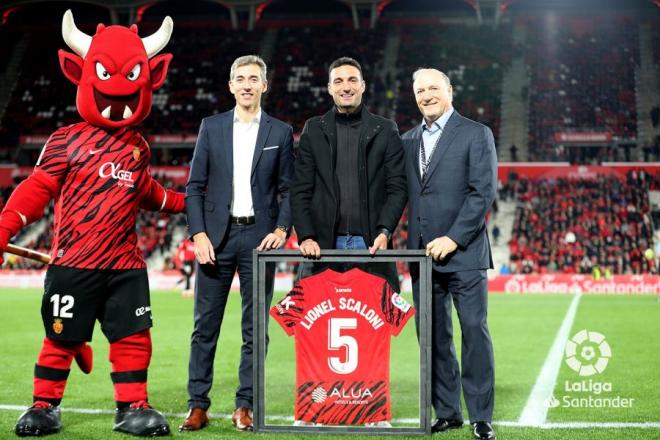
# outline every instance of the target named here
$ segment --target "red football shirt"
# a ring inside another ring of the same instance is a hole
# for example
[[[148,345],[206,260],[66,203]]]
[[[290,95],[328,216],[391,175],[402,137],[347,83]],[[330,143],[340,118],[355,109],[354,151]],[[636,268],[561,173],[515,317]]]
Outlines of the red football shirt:
[[[296,351],[296,384],[295,419],[313,423],[351,425],[391,420],[389,378],[390,337],[398,335],[410,317],[414,315],[414,308],[393,291],[384,279],[355,268],[343,273],[327,269],[320,273],[303,279],[269,311],[289,336],[295,335]]]
[[[35,172],[46,172],[59,184],[59,192],[55,193],[54,224],[54,236],[51,257],[51,264],[86,269],[133,269],[146,267],[143,256],[137,244],[136,227],[136,215],[140,199],[148,189],[150,178],[149,171],[150,151],[147,143],[141,135],[134,130],[124,129],[112,133],[84,122],[59,129],[50,137],[43,149],[35,168]]]

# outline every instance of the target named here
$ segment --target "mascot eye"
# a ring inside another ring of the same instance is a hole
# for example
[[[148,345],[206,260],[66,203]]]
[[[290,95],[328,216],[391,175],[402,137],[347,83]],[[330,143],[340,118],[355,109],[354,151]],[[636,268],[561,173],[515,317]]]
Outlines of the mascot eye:
[[[127,76],[127,77],[130,81],[134,81],[140,76],[141,70],[141,66],[142,65],[138,64],[131,70]]]
[[[96,73],[99,79],[103,81],[110,79],[110,75],[106,69],[100,62],[96,62]]]

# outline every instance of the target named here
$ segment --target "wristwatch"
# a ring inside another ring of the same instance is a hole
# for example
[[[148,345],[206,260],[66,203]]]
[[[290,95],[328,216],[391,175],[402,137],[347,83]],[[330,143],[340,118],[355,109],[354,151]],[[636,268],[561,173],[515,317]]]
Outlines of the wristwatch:
[[[277,229],[282,231],[286,234],[284,235],[288,235],[289,228],[288,228],[285,226],[281,225],[277,225],[276,228]]]

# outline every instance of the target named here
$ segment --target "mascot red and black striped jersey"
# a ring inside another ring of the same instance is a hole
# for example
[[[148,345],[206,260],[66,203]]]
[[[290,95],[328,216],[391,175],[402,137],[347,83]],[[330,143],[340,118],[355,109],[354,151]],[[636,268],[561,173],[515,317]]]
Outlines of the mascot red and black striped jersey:
[[[131,127],[145,119],[151,110],[152,92],[163,85],[172,54],[158,54],[169,40],[173,26],[170,17],[166,18],[158,31],[149,37],[139,38],[135,24],[130,27],[98,25],[94,37],[88,36],[76,27],[71,11],[67,11],[63,19],[62,32],[65,42],[75,53],[59,50],[60,66],[65,76],[77,86],[76,106],[84,122],[58,129],[46,143],[32,175],[20,184],[11,195],[0,217],[0,258],[10,238],[26,225],[40,218],[51,199],[55,200],[54,237],[50,264],[87,269],[128,269],[145,267],[135,231],[137,209],[160,210],[171,213],[181,212],[184,208],[183,194],[165,189],[149,175],[150,149],[145,139]]]

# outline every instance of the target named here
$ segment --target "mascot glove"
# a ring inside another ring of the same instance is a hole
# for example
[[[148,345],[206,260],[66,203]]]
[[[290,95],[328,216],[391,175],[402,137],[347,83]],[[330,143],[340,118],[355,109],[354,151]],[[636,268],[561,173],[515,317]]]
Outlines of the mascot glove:
[[[19,232],[24,225],[23,219],[19,213],[13,210],[4,210],[0,215],[0,264],[4,263],[3,254],[11,238]]]

